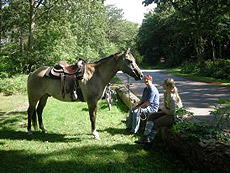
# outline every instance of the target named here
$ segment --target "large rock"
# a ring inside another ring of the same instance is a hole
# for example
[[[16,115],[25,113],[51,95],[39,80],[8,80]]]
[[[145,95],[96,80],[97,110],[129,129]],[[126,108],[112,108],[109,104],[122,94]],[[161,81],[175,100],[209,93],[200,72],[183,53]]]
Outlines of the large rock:
[[[166,143],[169,148],[194,168],[196,168],[205,172],[220,172],[225,173],[230,172],[230,146],[226,144],[222,143],[218,143],[218,142],[212,139],[208,140],[203,140],[201,141],[193,137],[189,136],[185,135],[187,134],[176,133],[170,129],[166,128],[161,128],[159,134],[162,140]]]

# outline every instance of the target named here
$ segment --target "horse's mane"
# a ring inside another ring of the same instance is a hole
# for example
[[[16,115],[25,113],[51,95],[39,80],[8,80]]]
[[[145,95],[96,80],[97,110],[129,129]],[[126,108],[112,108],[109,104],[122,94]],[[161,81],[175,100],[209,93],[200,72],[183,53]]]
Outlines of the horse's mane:
[[[111,55],[108,57],[103,58],[93,63],[98,64],[99,64],[103,62],[104,61],[105,61],[114,57],[116,57],[122,53],[117,53],[112,55]]]

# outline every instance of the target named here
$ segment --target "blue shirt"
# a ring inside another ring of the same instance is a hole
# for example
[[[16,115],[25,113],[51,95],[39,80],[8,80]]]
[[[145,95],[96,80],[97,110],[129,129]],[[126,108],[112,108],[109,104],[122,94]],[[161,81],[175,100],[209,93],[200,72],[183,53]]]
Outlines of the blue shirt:
[[[159,92],[157,88],[153,85],[148,86],[150,87],[145,87],[143,92],[142,99],[143,102],[148,101],[150,102],[150,105],[148,106],[150,109],[150,111],[155,112],[157,112],[159,107]]]

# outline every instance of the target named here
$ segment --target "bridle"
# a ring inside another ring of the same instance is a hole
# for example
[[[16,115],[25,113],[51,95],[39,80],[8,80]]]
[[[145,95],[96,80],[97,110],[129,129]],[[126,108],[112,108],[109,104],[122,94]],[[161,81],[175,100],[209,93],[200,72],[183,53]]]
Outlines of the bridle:
[[[122,55],[122,64],[123,66],[128,65],[126,62],[126,54],[124,52]],[[129,66],[134,73],[137,74],[135,72],[136,70],[131,63]]]

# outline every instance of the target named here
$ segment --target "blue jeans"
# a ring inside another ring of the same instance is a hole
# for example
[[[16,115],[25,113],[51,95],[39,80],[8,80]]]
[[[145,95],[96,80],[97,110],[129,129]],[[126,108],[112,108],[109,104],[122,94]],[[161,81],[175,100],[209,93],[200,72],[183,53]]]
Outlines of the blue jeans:
[[[133,133],[137,133],[138,129],[139,131],[141,117],[146,117],[147,119],[149,115],[153,113],[155,113],[148,107],[144,108],[142,108],[133,110],[133,108],[129,111],[129,115],[127,121],[125,122],[127,122],[126,126],[127,124],[127,129],[128,129]]]

